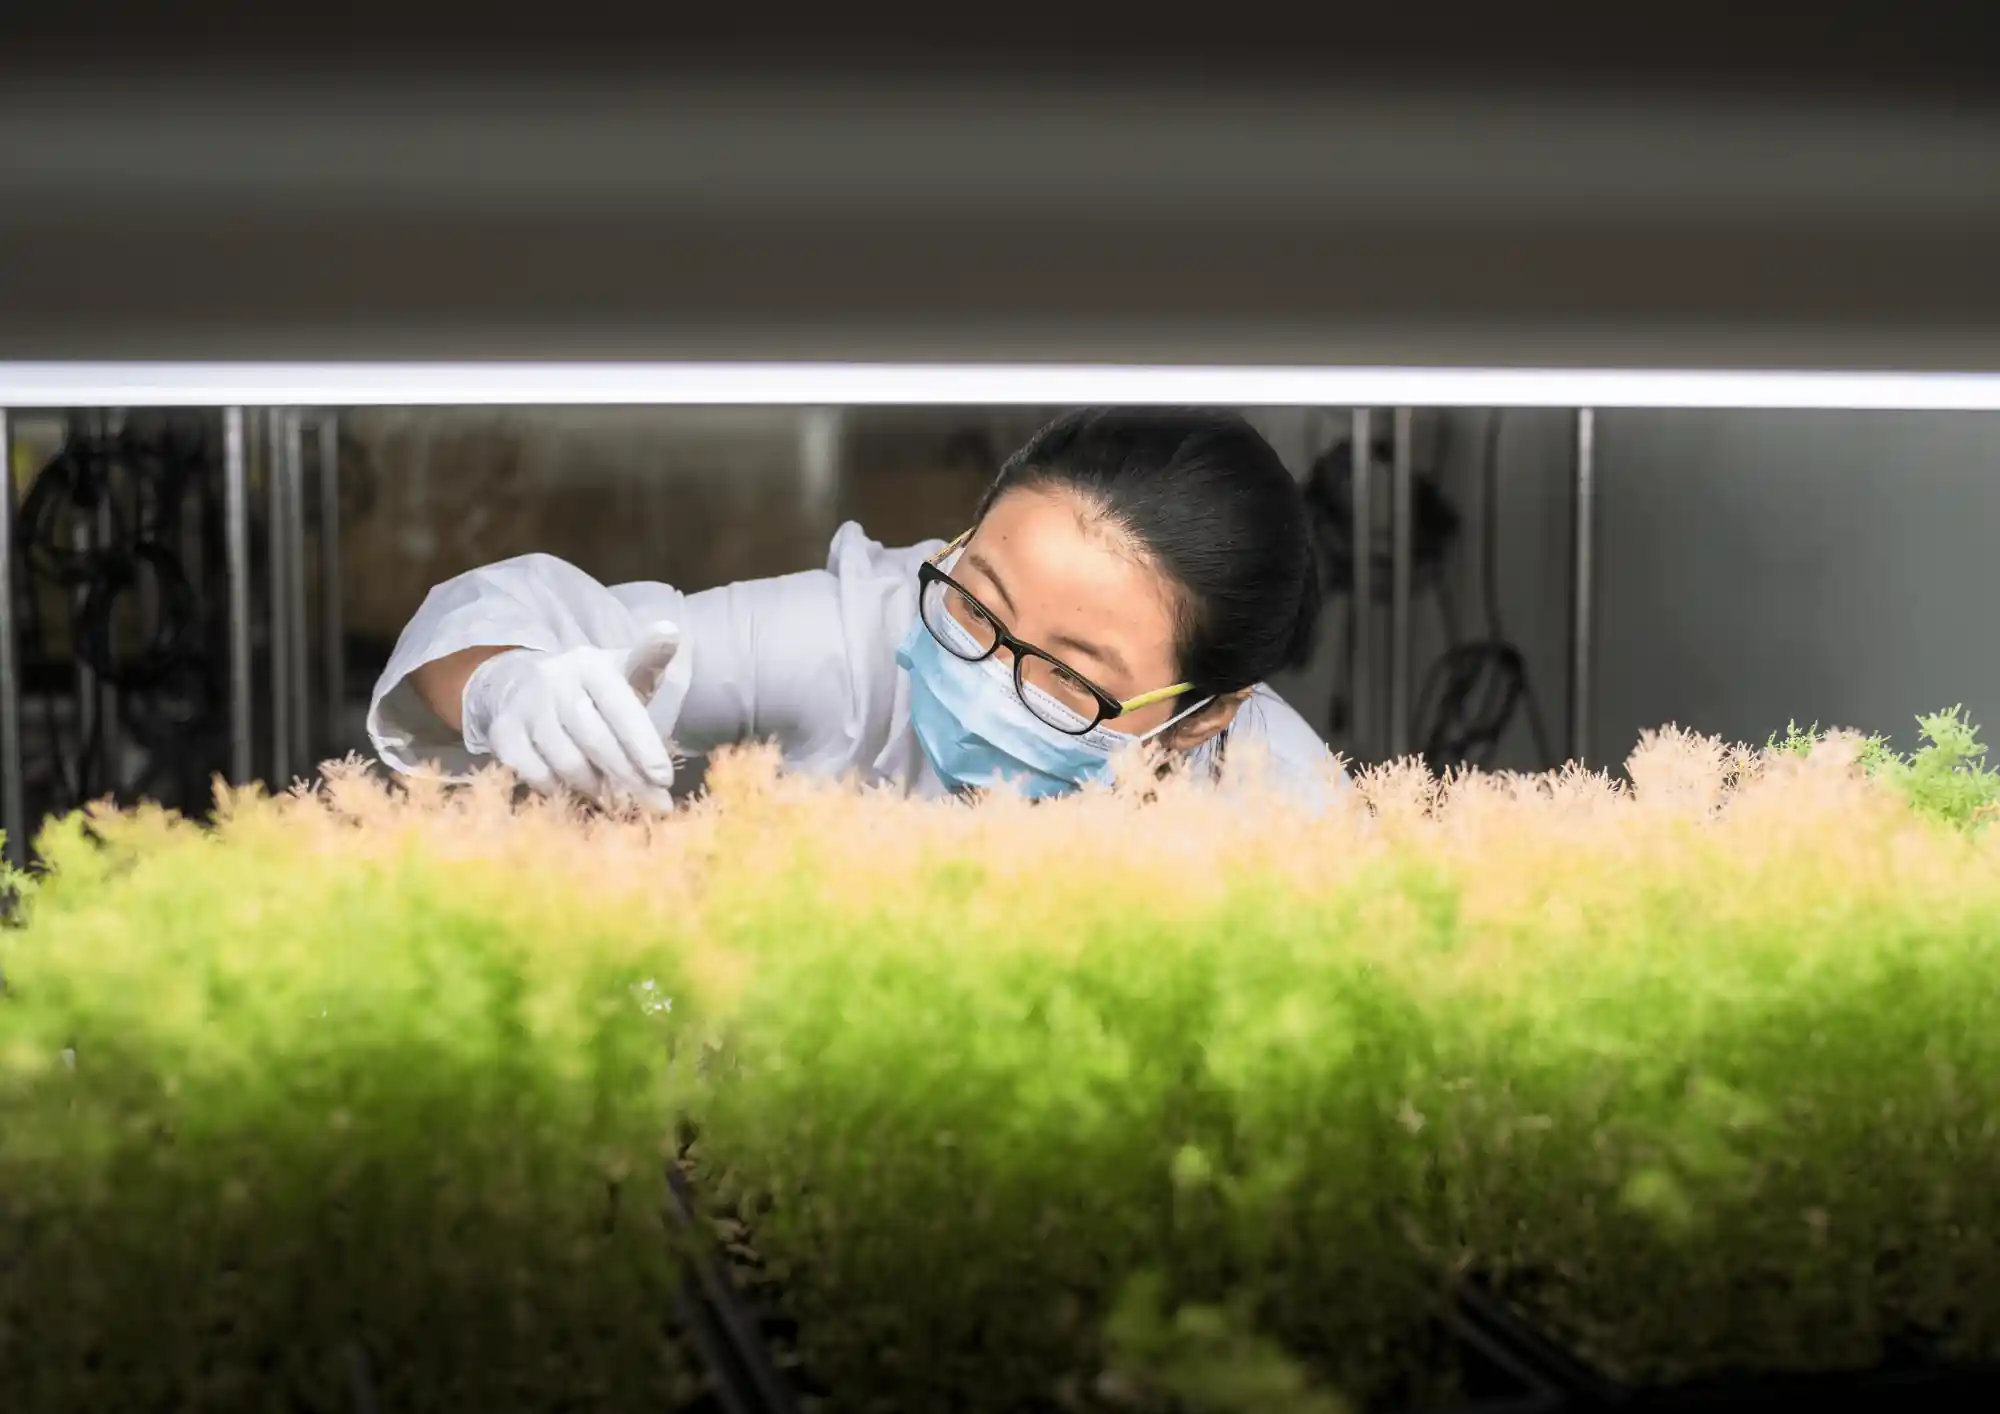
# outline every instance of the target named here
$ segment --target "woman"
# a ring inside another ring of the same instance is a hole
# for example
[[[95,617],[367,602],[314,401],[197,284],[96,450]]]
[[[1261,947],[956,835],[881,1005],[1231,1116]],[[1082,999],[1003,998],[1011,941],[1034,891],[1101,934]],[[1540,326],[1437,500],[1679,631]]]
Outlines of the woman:
[[[787,767],[936,795],[1006,784],[1041,797],[1107,778],[1119,750],[1149,740],[1218,772],[1230,743],[1259,743],[1286,779],[1319,800],[1338,779],[1325,743],[1262,680],[1305,659],[1314,642],[1321,595],[1299,486],[1261,436],[1236,417],[1098,410],[1067,415],[1043,431],[1004,466],[958,540],[887,550],[850,523],[834,536],[826,569],[686,594],[655,583],[605,587],[562,560],[535,554],[467,573],[434,589],[406,630],[375,692],[368,726],[378,753],[400,772],[431,762],[455,778],[489,755],[536,789],[671,809],[675,748],[694,755],[733,742],[776,740]]]

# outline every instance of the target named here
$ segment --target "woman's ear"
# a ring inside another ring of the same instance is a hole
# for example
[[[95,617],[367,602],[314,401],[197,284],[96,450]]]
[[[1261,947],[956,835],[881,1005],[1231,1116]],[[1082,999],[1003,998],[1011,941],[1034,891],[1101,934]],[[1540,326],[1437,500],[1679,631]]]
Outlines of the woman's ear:
[[[1232,693],[1220,695],[1206,706],[1171,729],[1164,743],[1172,750],[1191,751],[1211,740],[1231,725],[1239,709],[1254,690],[1246,688]]]

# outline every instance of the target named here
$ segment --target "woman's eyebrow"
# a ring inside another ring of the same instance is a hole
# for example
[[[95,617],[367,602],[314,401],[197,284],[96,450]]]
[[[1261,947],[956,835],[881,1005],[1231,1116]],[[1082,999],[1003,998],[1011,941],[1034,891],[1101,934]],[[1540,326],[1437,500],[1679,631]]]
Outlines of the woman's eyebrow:
[[[968,547],[964,553],[964,558],[985,577],[1002,600],[1005,608],[1010,615],[1017,613],[1017,608],[1006,586],[989,561],[976,550]]]
[[[1060,634],[1050,638],[1049,646],[1084,655],[1094,659],[1115,673],[1124,674],[1128,671],[1123,659],[1113,648]]]
[[[1123,658],[1113,649],[1067,635],[1054,635],[1044,646],[1088,656],[1116,673],[1127,673]],[[1008,614],[1012,616],[1019,612],[1003,581],[989,560],[969,546],[964,552],[964,559],[980,572],[1001,599]]]

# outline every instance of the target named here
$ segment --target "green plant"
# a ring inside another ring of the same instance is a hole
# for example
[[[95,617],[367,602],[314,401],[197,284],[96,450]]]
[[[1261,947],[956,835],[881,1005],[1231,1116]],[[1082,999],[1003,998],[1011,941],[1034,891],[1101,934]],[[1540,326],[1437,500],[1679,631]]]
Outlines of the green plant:
[[[20,915],[21,911],[32,897],[36,881],[33,874],[16,866],[10,860],[0,859],[0,922],[13,923]],[[0,848],[4,848],[6,841],[5,832],[0,830]]]
[[[1476,1271],[1578,1349],[1632,1379],[1865,1360],[1902,1328],[1936,1330],[1952,1355],[2000,1354],[2000,1313],[1983,1260],[1999,1233],[2000,835],[1977,827],[1990,787],[1968,725],[1950,713],[1908,762],[1798,732],[1758,754],[1675,732],[1647,738],[1623,786],[1598,773],[1434,778],[1410,765],[1365,773],[1338,809],[1313,818],[1248,774],[1221,792],[1178,776],[1055,801],[922,802],[779,775],[768,752],[717,758],[707,799],[669,821],[585,820],[552,806],[514,809],[502,782],[398,796],[340,774],[324,796],[233,802],[213,835],[145,810],[62,824],[42,840],[50,866],[0,953],[0,1380],[11,1412],[243,1402],[276,1384],[308,1407],[333,1407],[359,1351],[387,1407],[508,1409],[672,1402],[694,1378],[662,1327],[676,1268],[653,1210],[670,1128],[691,1125],[700,1192],[748,1238],[799,1326],[800,1355],[846,1410],[1008,1410],[1039,1400],[1151,1409],[1366,1409],[1449,1386],[1430,1323],[1452,1274]]]
[[[1144,817],[1112,799],[895,815],[876,805],[804,807],[787,832],[788,891],[752,905],[750,876],[715,879],[750,977],[720,1032],[734,1063],[727,1082],[681,1096],[704,1116],[707,1151],[770,1202],[758,1242],[787,1272],[809,1359],[841,1388],[894,1408],[972,1389],[973,1407],[1001,1408],[1100,1370],[1105,1348],[1186,1395],[1279,1349],[1306,1389],[1375,1404],[1410,1378],[1439,1270],[1479,1269],[1585,1353],[1636,1379],[1865,1360],[1898,1327],[1946,1328],[1955,1354],[2000,1350],[2000,1319],[1954,1232],[1993,1230],[2000,1152],[1978,1115],[2000,1067],[2000,881],[1992,848],[1887,770],[1853,771],[1840,753],[1748,759],[1692,738],[1663,738],[1633,791],[1581,773],[1534,780],[1374,772],[1360,783],[1370,814],[1309,824],[1272,806],[1163,795]],[[1205,1374],[1146,1365],[1147,1333],[1182,1311],[1207,1312]],[[1158,1299],[1110,1316],[1142,1272]]]
[[[1106,1341],[1110,1359],[1104,1381],[1130,1401],[1152,1392],[1171,1399],[1189,1414],[1350,1414],[1347,1402],[1312,1387],[1309,1374],[1269,1338],[1256,1330],[1254,1316],[1239,1307],[1185,1306],[1171,1313],[1163,1309],[1165,1283],[1156,1273],[1142,1273],[1129,1280],[1106,1322]]]
[[[1922,744],[1912,755],[1897,754],[1881,735],[1859,740],[1856,764],[1869,773],[1902,791],[1914,809],[1936,819],[1972,829],[1989,820],[2000,797],[2000,771],[1985,765],[1987,747],[1978,740],[1978,732],[1961,707],[1917,717]],[[1816,726],[1802,731],[1794,721],[1781,742],[1775,735],[1767,746],[1775,754],[1804,758],[1830,737]]]
[[[1888,772],[1921,812],[1960,825],[1982,824],[1990,817],[1996,800],[2000,800],[2000,772],[1984,765],[1987,747],[1978,740],[1978,731],[1964,715],[1962,707],[1935,714],[1918,719],[1925,745],[1906,761],[1896,763]]]
[[[675,1269],[663,1250],[660,1097],[673,1037],[663,1018],[625,1000],[628,986],[657,973],[643,948],[646,902],[572,870],[539,877],[533,894],[505,877],[574,829],[523,822],[466,850],[449,809],[419,818],[346,790],[359,819],[318,802],[233,801],[213,836],[152,811],[100,816],[55,823],[39,842],[49,870],[20,927],[0,945],[9,990],[0,1004],[0,1385],[10,1412],[250,1407],[283,1398],[306,1408],[350,1408],[357,1379],[387,1408],[446,1410],[661,1406],[693,1378],[678,1350],[660,1338]]]

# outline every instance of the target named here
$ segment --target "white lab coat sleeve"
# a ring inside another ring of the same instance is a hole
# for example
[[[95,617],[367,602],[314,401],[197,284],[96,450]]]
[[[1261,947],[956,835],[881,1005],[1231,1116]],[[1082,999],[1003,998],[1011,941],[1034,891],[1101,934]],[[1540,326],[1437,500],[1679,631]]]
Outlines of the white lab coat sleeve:
[[[894,658],[897,647],[915,618],[915,567],[936,543],[887,550],[850,521],[832,537],[826,569],[731,584],[685,597],[686,640],[696,646],[697,666],[673,739],[693,754],[741,741],[775,742],[788,769],[826,776],[853,776],[866,783],[907,782],[914,771],[915,748],[907,726],[907,688]]]
[[[776,743],[788,767],[838,767],[845,758],[843,725],[853,696],[854,667],[850,659],[850,637],[841,612],[839,586],[826,571],[810,572],[739,582],[685,596],[685,639],[695,646],[698,667],[676,721],[670,724],[672,739],[684,751],[701,754],[723,745],[752,741]]]
[[[691,594],[654,582],[605,587],[576,567],[548,555],[532,555],[472,571],[434,589],[406,629],[376,688],[369,717],[370,738],[384,762],[400,772],[435,763],[450,778],[462,777],[478,764],[408,684],[409,674],[424,663],[473,647],[516,646],[555,651],[581,646],[628,648],[654,623],[669,622],[681,630],[681,644],[648,711],[657,729],[682,752],[698,756],[726,743],[773,741],[790,768],[837,776],[858,768],[866,778],[881,774],[898,704],[894,644],[914,614],[914,551],[884,551],[850,523],[834,538],[828,569],[735,583]]]
[[[679,706],[697,657],[682,621],[684,596],[665,585],[633,586],[614,592],[571,564],[550,555],[531,554],[473,570],[435,587],[405,628],[372,696],[367,725],[371,742],[384,763],[402,773],[433,765],[454,780],[467,775],[480,763],[417,694],[409,675],[422,665],[474,647],[519,647],[553,652],[588,646],[618,649],[631,647],[654,622],[672,622],[683,630],[681,643],[654,704]]]

